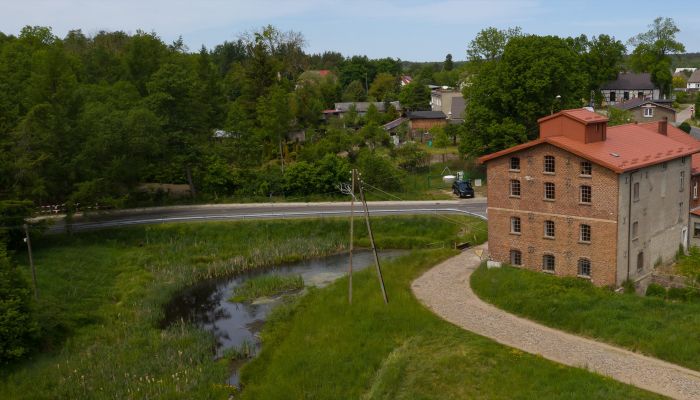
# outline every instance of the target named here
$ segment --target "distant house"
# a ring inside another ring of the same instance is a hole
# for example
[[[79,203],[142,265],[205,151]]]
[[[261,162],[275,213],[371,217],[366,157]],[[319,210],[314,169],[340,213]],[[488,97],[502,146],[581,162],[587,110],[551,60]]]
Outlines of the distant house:
[[[691,73],[697,70],[697,68],[691,67],[677,67],[679,68],[675,68],[674,74],[681,73],[685,71],[689,71]]]
[[[423,135],[429,131],[432,128],[436,126],[443,126],[448,123],[446,116],[442,111],[412,111],[407,114],[407,118],[409,119],[409,129],[412,137],[416,137],[418,135],[422,143],[423,140]]]
[[[632,115],[632,120],[640,123],[647,122],[660,121],[665,119],[671,122],[675,122],[676,118],[676,112],[670,105],[655,101],[642,99],[637,97],[624,102],[613,105],[612,107],[621,110],[629,111]]]
[[[341,102],[334,104],[334,109],[325,110],[323,111],[324,117],[327,120],[332,117],[343,117],[343,115],[350,111],[350,110],[354,104],[355,110],[359,116],[364,116],[367,112],[371,104],[374,104],[378,111],[382,112],[386,112],[386,104],[383,102]],[[397,111],[401,112],[401,106],[399,101],[395,101],[388,103],[392,105]]]
[[[400,83],[402,87],[412,83],[413,80],[411,76],[406,75],[402,75],[401,77],[400,75]]]
[[[688,79],[687,84],[687,86],[686,86],[688,90],[696,91],[700,90],[700,69],[696,69],[691,75]]]
[[[464,122],[464,114],[466,110],[466,104],[464,98],[461,96],[452,98],[450,110],[447,114],[447,118],[450,124],[459,124]]]
[[[651,73],[620,73],[616,80],[605,83],[601,87],[601,92],[607,104],[612,105],[635,98],[650,99],[658,99],[660,96],[660,90],[651,80]]]
[[[401,126],[403,123],[408,121],[408,118],[402,117],[401,117],[382,125],[382,129],[383,129],[391,134],[394,134],[397,128]]]

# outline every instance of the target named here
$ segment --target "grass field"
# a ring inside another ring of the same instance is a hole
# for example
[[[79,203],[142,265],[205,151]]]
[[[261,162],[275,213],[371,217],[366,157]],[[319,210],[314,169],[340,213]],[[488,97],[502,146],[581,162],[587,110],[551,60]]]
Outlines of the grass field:
[[[542,323],[549,326],[617,345],[693,369],[700,371],[700,303],[671,302],[656,298],[617,294],[606,289],[598,288],[586,281],[574,278],[561,278],[531,271],[507,267],[496,269],[488,269],[481,267],[472,276],[471,285],[479,297],[505,310]]]
[[[410,283],[425,270],[440,260],[455,255],[454,250],[420,250],[384,265],[384,273],[390,302],[385,306],[380,295],[375,272],[371,269],[358,273],[353,280],[354,286],[353,305],[347,305],[347,280],[343,279],[324,289],[314,290],[294,304],[278,309],[263,332],[263,350],[259,357],[243,368],[242,377],[245,386],[241,398],[248,399],[534,399],[650,399],[659,397],[584,370],[562,366],[499,344],[462,330],[440,319],[417,302],[410,290]]]
[[[232,389],[224,385],[229,373],[227,364],[212,361],[213,338],[183,323],[161,331],[157,326],[163,316],[162,307],[179,290],[202,279],[233,274],[240,271],[339,252],[347,247],[348,220],[327,219],[212,223],[172,224],[48,237],[34,241],[40,295],[37,317],[43,333],[43,350],[21,364],[1,367],[0,376],[0,399],[90,399],[169,398],[198,399],[225,398]],[[431,216],[376,218],[373,225],[379,247],[418,247],[437,244],[449,247],[454,240],[462,241],[472,228],[485,238],[485,222],[451,216],[459,225]],[[359,218],[356,224],[357,246],[367,242],[363,226]],[[23,253],[17,257],[24,270],[28,269]]]

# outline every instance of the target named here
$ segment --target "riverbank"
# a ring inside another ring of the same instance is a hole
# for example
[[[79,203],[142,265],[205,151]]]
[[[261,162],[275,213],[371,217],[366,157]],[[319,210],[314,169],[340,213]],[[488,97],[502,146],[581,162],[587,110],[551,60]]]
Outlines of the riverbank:
[[[179,290],[203,279],[225,276],[252,269],[340,252],[347,247],[348,223],[346,219],[302,220],[170,224],[61,236],[53,235],[34,242],[40,297],[37,316],[43,333],[43,350],[19,365],[4,366],[0,383],[0,398],[25,399],[60,398],[82,399],[123,398],[179,398],[196,399],[225,398],[234,389],[224,384],[230,372],[227,362],[213,362],[213,337],[187,324],[180,323],[163,330],[157,326],[163,317],[162,308]],[[485,222],[472,219],[450,216],[454,223],[433,216],[373,218],[376,237],[380,246],[420,247],[437,243],[446,247],[456,240],[465,240],[465,226],[472,226],[485,235]],[[363,244],[365,232],[359,219],[356,224],[357,244]],[[21,253],[18,257],[24,271],[29,270]]]
[[[313,291],[292,306],[279,309],[263,331],[263,350],[259,357],[243,368],[242,379],[244,386],[242,399],[277,399],[300,398],[337,399],[427,399],[431,398],[460,399],[482,398],[497,399],[563,398],[572,399],[657,399],[661,397],[581,369],[568,367],[505,346],[457,327],[439,318],[420,304],[410,291],[411,282],[432,266],[458,253],[453,250],[422,250],[385,264],[383,270],[388,292],[389,305],[383,303],[375,273],[371,268],[355,275],[353,305],[347,305],[347,279],[342,279],[324,289]]]

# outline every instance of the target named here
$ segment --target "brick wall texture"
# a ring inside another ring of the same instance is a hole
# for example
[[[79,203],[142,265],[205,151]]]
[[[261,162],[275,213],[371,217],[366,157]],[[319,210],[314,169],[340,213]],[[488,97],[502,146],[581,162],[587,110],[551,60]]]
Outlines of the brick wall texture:
[[[590,280],[597,285],[615,285],[618,219],[618,174],[592,163],[591,177],[581,176],[581,163],[585,160],[549,144],[542,144],[537,146],[491,160],[487,163],[488,199],[489,249],[492,259],[506,263],[510,263],[510,250],[519,250],[522,255],[522,267],[541,271],[545,253],[555,256],[555,274],[562,276],[577,276],[579,258],[590,260],[591,270]],[[582,185],[590,186],[592,191],[592,204],[580,204],[580,189]],[[555,183],[555,201],[544,200],[544,182]],[[590,243],[580,242],[580,224],[590,225],[591,231]],[[555,157],[555,170],[553,174],[544,172],[544,159],[547,155]],[[510,182],[513,178],[520,181],[521,197],[510,196]],[[555,235],[553,239],[545,237],[544,225],[547,220],[555,222]],[[521,231],[520,235],[511,233],[511,217],[521,217]],[[518,157],[520,161],[520,171],[510,170],[510,157]]]

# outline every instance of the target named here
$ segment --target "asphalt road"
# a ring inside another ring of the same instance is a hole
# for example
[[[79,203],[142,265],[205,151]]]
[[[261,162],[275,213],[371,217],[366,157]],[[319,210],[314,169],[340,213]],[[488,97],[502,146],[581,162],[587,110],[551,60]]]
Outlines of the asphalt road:
[[[292,218],[310,218],[348,216],[350,212],[350,202],[326,202],[322,203],[274,203],[228,204],[186,206],[158,207],[76,215],[72,223],[72,231],[85,231],[125,226],[176,222]],[[471,215],[486,219],[486,198],[439,201],[405,201],[369,202],[368,207],[371,215],[428,214],[452,214]],[[65,222],[62,217],[49,217],[54,222],[49,229],[49,233],[59,233],[65,231]],[[355,213],[362,212],[361,204],[356,203]]]

